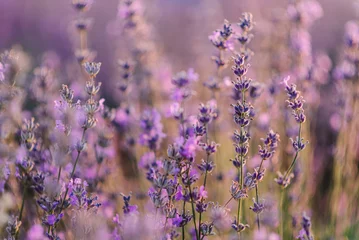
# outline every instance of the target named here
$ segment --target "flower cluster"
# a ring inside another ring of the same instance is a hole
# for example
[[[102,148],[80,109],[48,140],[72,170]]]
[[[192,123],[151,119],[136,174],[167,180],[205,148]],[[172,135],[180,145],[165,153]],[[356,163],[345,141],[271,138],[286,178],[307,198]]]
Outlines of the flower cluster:
[[[314,52],[309,28],[323,15],[322,7],[314,0],[296,0],[271,15],[271,21],[264,15],[257,28],[251,13],[243,13],[236,23],[225,20],[208,38],[208,44],[198,45],[196,36],[172,42],[171,54],[175,54],[183,43],[188,51],[177,56],[168,55],[166,29],[152,29],[150,23],[156,16],[157,8],[143,9],[151,4],[146,0],[119,0],[116,20],[109,23],[105,31],[112,41],[110,45],[95,46],[101,53],[102,63],[94,60],[96,53],[89,48],[92,42],[97,45],[109,39],[101,34],[90,35],[102,41],[88,39],[91,27],[99,28],[89,16],[99,17],[89,12],[96,6],[93,0],[71,0],[75,13],[72,23],[71,39],[58,38],[61,47],[73,41],[72,52],[55,50],[32,56],[27,52],[31,44],[23,49],[17,45],[0,55],[0,233],[6,240],[123,239],[199,240],[210,239],[299,239],[312,240],[321,233],[333,233],[333,238],[358,239],[355,229],[358,189],[358,140],[357,136],[359,105],[358,95],[359,23],[351,20],[345,27],[344,45],[340,55],[342,61],[331,71],[332,54]],[[314,219],[327,228],[317,232],[310,218],[304,214],[299,225],[294,216],[305,208],[312,209]],[[211,1],[208,9],[199,4],[202,10],[193,20],[203,19],[222,1]],[[334,110],[330,102],[319,101],[329,92],[339,108]],[[0,22],[1,30],[12,16],[14,8]],[[177,73],[177,68],[190,61],[194,64]],[[214,23],[201,21],[204,30]],[[43,46],[39,43],[31,54],[36,54]],[[214,63],[213,68],[206,66],[210,57]],[[332,71],[337,81],[331,81],[328,76]],[[308,148],[308,138],[316,140]],[[334,134],[326,128],[336,126]],[[63,36],[62,27],[55,33]],[[272,175],[275,182],[264,179]],[[44,21],[46,26],[56,21]],[[189,25],[186,32],[196,28]],[[51,20],[57,15],[47,14]],[[5,35],[6,43],[12,36]],[[327,159],[334,164],[324,164]]]

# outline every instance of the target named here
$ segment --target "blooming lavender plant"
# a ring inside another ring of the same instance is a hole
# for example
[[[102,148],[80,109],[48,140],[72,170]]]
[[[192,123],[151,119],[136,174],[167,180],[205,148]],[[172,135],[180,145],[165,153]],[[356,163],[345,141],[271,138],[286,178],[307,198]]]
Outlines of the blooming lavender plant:
[[[323,9],[315,0],[295,0],[272,12],[269,6],[256,25],[251,13],[244,13],[237,24],[226,20],[210,35],[206,45],[206,35],[216,25],[214,21],[233,10],[235,3],[212,1],[192,5],[167,3],[155,4],[140,0],[120,0],[118,6],[116,20],[106,24],[109,4],[89,0],[72,0],[68,3],[57,2],[45,17],[36,13],[43,8],[40,0],[21,11],[17,2],[5,1],[1,25],[2,33],[0,65],[0,238],[15,240],[112,239],[260,239],[322,239],[338,238],[357,239],[358,205],[358,120],[358,65],[359,28],[357,21],[351,21],[339,29],[340,19],[330,24],[330,16],[323,21],[316,21],[323,16]],[[322,38],[328,34],[327,29],[336,32],[344,31],[344,44],[337,54],[327,55],[326,47],[338,46],[335,37]],[[57,16],[66,16],[71,7],[75,12],[69,28],[64,28]],[[281,170],[275,179],[281,192],[277,194],[274,182],[264,180],[275,176],[275,170]],[[311,218],[305,215],[297,222],[296,216],[305,209],[311,212]],[[340,60],[331,75],[331,61],[338,55]],[[209,67],[208,51],[213,51],[212,58],[215,68]],[[234,77],[225,76],[232,61]],[[193,67],[175,74],[175,70],[185,65]],[[25,32],[8,31],[15,24]],[[103,64],[94,61],[96,54],[98,50]],[[181,35],[174,36],[173,27],[181,29]],[[236,126],[231,137],[227,136],[230,127]],[[291,75],[291,83],[286,79],[280,83],[286,75]],[[310,148],[302,136],[312,141]],[[285,88],[285,96],[279,92],[281,86]],[[221,160],[232,158],[229,165]],[[318,31],[311,35],[313,25]],[[70,28],[71,37],[65,34]],[[90,35],[92,30],[101,30]]]
[[[251,174],[247,173],[246,178],[244,175],[244,169],[249,147],[249,137],[248,126],[252,119],[251,112],[253,108],[245,99],[245,94],[248,90],[250,86],[251,80],[246,76],[249,66],[246,62],[250,56],[244,54],[250,50],[247,50],[246,44],[244,44],[240,49],[241,53],[238,53],[233,59],[235,64],[232,68],[237,80],[233,82],[235,90],[239,92],[241,96],[241,100],[238,100],[236,104],[233,104],[234,113],[233,117],[234,121],[240,128],[239,132],[235,130],[235,145],[236,157],[231,161],[237,170],[238,181],[233,181],[231,188],[231,194],[233,199],[238,200],[238,209],[236,218],[232,224],[232,228],[239,233],[246,229],[249,225],[241,223],[242,219],[242,200],[248,197],[248,191],[255,187],[256,181]],[[243,33],[248,33],[253,27],[254,23],[252,19],[252,15],[249,13],[244,13],[238,24]]]

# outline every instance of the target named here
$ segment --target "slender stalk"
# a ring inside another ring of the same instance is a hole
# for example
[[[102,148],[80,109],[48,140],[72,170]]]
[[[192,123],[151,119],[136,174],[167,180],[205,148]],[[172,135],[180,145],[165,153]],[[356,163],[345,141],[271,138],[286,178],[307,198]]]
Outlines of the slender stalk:
[[[296,153],[288,170],[287,170],[285,175],[284,176],[284,180],[288,177],[294,166],[298,157],[299,153],[299,151],[296,151]],[[300,140],[301,136],[301,129],[302,125],[300,122],[299,127],[298,140],[298,144],[300,143],[301,139]]]
[[[197,229],[196,221],[196,217],[194,205],[193,201],[192,194],[191,186],[189,186],[189,190],[191,202],[192,213],[193,217],[194,227],[195,227],[196,239],[199,240],[198,236],[199,233]]]
[[[240,180],[241,189],[243,189],[243,157],[241,156],[240,160],[241,162],[240,169],[238,173],[238,178],[239,176]],[[237,224],[239,223],[242,213],[242,199],[240,198],[238,202],[237,220]]]
[[[286,189],[282,189],[281,192],[280,202],[281,216],[280,233],[281,239],[284,240],[284,220],[285,222],[284,209],[285,211],[284,206],[285,190]]]
[[[230,203],[233,198],[232,196],[226,203],[224,206],[225,207]]]
[[[70,181],[73,178],[76,168],[80,155],[81,151],[79,151],[78,150],[77,155],[72,171],[70,175]],[[62,201],[62,203],[60,209],[60,214],[63,209],[64,205],[69,189],[69,188],[67,185],[64,197]],[[87,129],[85,128],[84,128],[81,140],[82,143],[84,141],[85,133]]]
[[[19,221],[23,220],[22,219],[22,218],[24,207],[26,195],[26,191],[27,191],[26,187],[24,187],[22,197],[22,202],[19,214]]]
[[[260,230],[260,217],[258,213],[256,214],[257,216],[256,218],[258,230]],[[255,188],[256,192],[256,199],[257,203],[259,203],[258,190],[258,186],[257,184]]]
[[[255,187],[256,193],[256,200],[258,204],[259,202],[259,196],[258,189],[258,185],[257,183]],[[257,222],[258,230],[260,230],[260,216],[257,212],[257,220],[256,218]],[[259,174],[260,172],[263,164],[263,160],[262,158],[258,171]]]
[[[24,208],[25,201],[27,188],[26,189],[26,185],[23,190],[22,197],[22,201],[20,209],[19,216],[18,220],[21,221],[22,219],[23,212]],[[18,239],[18,237],[20,230],[18,230],[15,235],[15,239]]]
[[[62,168],[60,165],[58,173],[57,182],[59,182],[61,175]]]
[[[202,212],[200,212],[199,215],[199,223],[198,225],[199,233],[198,237],[200,240],[201,236],[200,230],[202,218]],[[208,127],[206,123],[205,127],[206,131],[205,136],[205,140],[208,145]],[[206,167],[204,181],[203,185],[205,189],[206,186],[207,179],[207,175],[208,173],[207,169]],[[206,164],[208,164],[210,155],[208,154],[210,153],[207,153]]]
[[[182,229],[182,240],[186,239],[185,238],[185,227],[183,224]],[[183,215],[185,213],[185,209],[186,201],[183,200]]]

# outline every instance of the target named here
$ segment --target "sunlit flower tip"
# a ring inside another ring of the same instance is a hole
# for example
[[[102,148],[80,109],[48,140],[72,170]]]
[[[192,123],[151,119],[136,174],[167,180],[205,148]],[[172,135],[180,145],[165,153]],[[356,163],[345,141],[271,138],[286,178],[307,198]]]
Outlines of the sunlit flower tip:
[[[101,65],[101,62],[97,63],[95,62],[87,62],[83,64],[85,70],[90,76],[92,78],[97,77],[95,76],[99,73]]]

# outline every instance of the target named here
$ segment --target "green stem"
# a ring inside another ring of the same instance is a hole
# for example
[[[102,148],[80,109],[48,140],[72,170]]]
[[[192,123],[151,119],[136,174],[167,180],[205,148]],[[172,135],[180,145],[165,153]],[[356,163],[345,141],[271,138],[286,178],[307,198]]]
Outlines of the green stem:
[[[80,155],[81,151],[77,151],[77,155],[72,171],[70,175],[70,181],[73,178],[76,168]],[[64,205],[69,189],[69,188],[67,185],[64,197],[62,201],[62,203],[60,209],[60,213],[62,212]],[[87,129],[85,127],[82,134],[81,143],[83,143],[85,135],[85,133]]]
[[[258,186],[257,184],[255,188],[256,192],[256,200],[258,204],[259,202],[259,197],[258,190]],[[260,229],[260,217],[258,213],[256,214],[257,216],[257,220],[256,218],[258,229],[259,231]]]
[[[196,220],[196,216],[195,211],[194,204],[192,196],[192,193],[191,186],[189,186],[189,190],[191,202],[192,213],[193,217],[194,227],[195,227],[196,239],[199,240],[198,235],[199,237],[199,233],[197,229]]]
[[[280,206],[281,212],[280,216],[281,215],[280,232],[281,239],[284,240],[284,220],[285,222],[284,209],[285,211],[284,206],[285,190],[286,189],[282,189],[281,191]]]
[[[26,191],[27,191],[26,187],[24,187],[22,197],[22,201],[20,209],[19,216],[18,220],[21,222],[24,208],[25,201],[26,195]],[[15,239],[18,239],[18,237],[20,230],[18,230],[15,235]]]
[[[228,205],[233,198],[232,196],[226,203],[224,206],[225,207]]]
[[[241,155],[240,159],[241,163],[240,167],[240,171],[238,172],[238,176],[240,179],[241,190],[242,188],[243,190],[243,158]],[[239,224],[241,215],[242,215],[242,199],[240,198],[238,202],[237,220],[237,224]]]
[[[22,202],[19,214],[19,221],[23,220],[22,219],[22,218],[24,207],[26,195],[26,187],[24,187],[23,192],[22,198]]]
[[[258,185],[257,183],[255,188],[256,192],[256,200],[258,204],[259,202],[259,196],[258,189]],[[260,216],[257,212],[257,222],[258,230],[260,230]],[[262,158],[258,171],[259,175],[263,164],[263,162],[264,160]]]
[[[61,174],[62,168],[60,165],[58,173],[57,182],[59,182]]]
[[[185,227],[183,224],[182,229],[182,240],[186,239],[185,238]],[[185,208],[186,202],[187,201],[183,200],[183,214],[185,214]]]
[[[284,180],[286,180],[286,179],[289,175],[293,168],[297,160],[299,153],[299,151],[296,151],[296,153],[288,170],[287,170],[285,175],[284,176]],[[302,124],[300,122],[299,126],[298,139],[298,144],[300,144],[301,140],[301,128]]]

